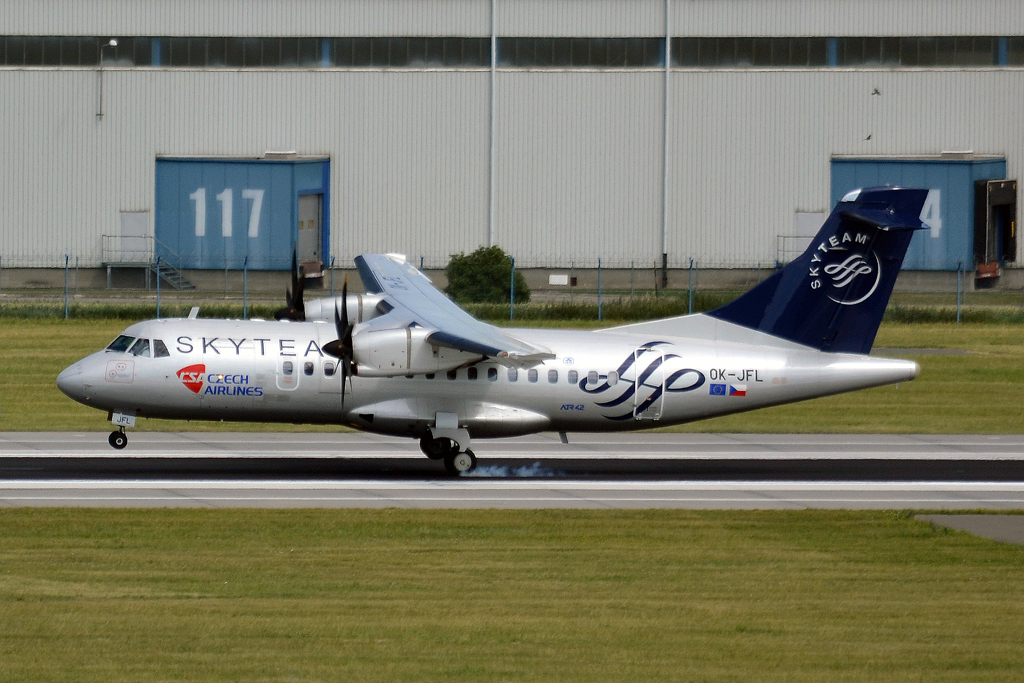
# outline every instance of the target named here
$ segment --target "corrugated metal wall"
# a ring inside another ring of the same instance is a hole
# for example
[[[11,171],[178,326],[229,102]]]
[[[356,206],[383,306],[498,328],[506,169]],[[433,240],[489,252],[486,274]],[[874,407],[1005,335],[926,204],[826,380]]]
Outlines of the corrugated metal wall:
[[[484,36],[490,31],[490,0],[222,0],[91,0],[82,3],[63,0],[3,0],[0,4],[5,34],[48,35],[219,35],[242,36],[281,35],[457,35]],[[1024,24],[1024,4],[1016,0],[672,0],[672,32],[679,36],[932,35],[1007,35],[1007,27]],[[664,36],[664,0],[497,0],[497,26],[500,35]]]
[[[0,194],[3,264],[50,265],[63,252],[81,256],[83,265],[100,263],[100,235],[118,233],[120,211],[152,210],[156,155],[258,156],[271,149],[330,155],[332,161],[332,252],[342,263],[361,251],[404,251],[436,263],[486,242],[488,214],[488,73],[484,71],[203,71],[107,70],[104,76],[104,120],[97,120],[98,73],[91,70],[0,70],[2,108]],[[1019,134],[1020,103],[1024,101],[1024,72],[1015,70],[963,71],[681,71],[672,73],[668,227],[670,264],[682,266],[692,257],[706,267],[772,265],[777,255],[777,236],[792,234],[794,211],[828,211],[830,155],[932,154],[953,149],[1006,156],[1008,176],[1020,178],[1024,139]],[[570,262],[643,263],[660,258],[662,74],[655,72],[502,72],[497,73],[495,238],[525,265],[566,265]]]
[[[82,257],[82,266],[100,263],[101,235],[119,233],[119,211],[153,210],[155,156],[261,156],[266,150],[295,150],[332,157],[332,252],[342,262],[363,251],[405,251],[438,259],[487,240],[488,73],[484,72],[161,71],[107,70],[104,75],[104,119],[97,120],[98,73],[92,70],[0,70],[0,89],[5,93],[0,111],[0,207],[0,252],[4,265],[52,265],[65,252]]]
[[[1019,134],[1019,108],[1024,99],[1024,71],[865,71],[825,70],[809,72],[748,70],[724,72],[676,72],[672,74],[672,128],[670,144],[669,259],[681,267],[691,256],[707,266],[771,265],[776,257],[778,235],[793,235],[794,211],[829,211],[829,160],[835,154],[882,155],[938,154],[943,151],[963,150],[1006,156],[1008,177],[1020,177],[1024,140]]]
[[[498,0],[496,16],[497,34],[505,36],[591,36],[595,37],[624,36],[655,37],[665,35],[665,0],[567,0]]]
[[[595,265],[598,257],[628,266],[631,259],[643,263],[660,252],[662,131],[661,114],[663,75],[655,72],[635,73],[504,72],[498,74],[496,177],[496,242],[514,253],[522,265],[585,263]]]
[[[752,2],[748,0],[673,0],[671,12],[673,36],[858,36],[1019,35],[1019,29],[1010,31],[1009,26],[1020,27],[1024,21],[1024,3],[1014,0],[775,0],[765,2]]]
[[[96,0],[70,2],[66,0],[1,0],[0,8],[3,24],[2,32],[7,35],[144,35],[167,36],[190,35],[226,36],[484,36],[490,33],[490,0]]]
[[[119,232],[119,211],[153,211],[156,156],[260,156],[268,149],[327,155],[332,159],[332,253],[342,264],[361,251],[402,251],[441,266],[451,253],[471,250],[488,240],[489,70],[270,70],[104,69],[104,120],[96,118],[100,73],[92,69],[0,68],[0,257],[5,265],[56,266],[67,252],[89,266],[101,262],[101,236]],[[829,210],[829,159],[834,154],[899,155],[961,150],[1006,156],[1009,177],[1020,177],[1024,146],[1020,125],[1024,69],[980,70],[677,70],[670,77],[668,247],[670,266],[684,266],[694,257],[703,267],[772,265],[778,254],[778,236],[793,234],[794,212]],[[661,256],[664,73],[659,70],[501,70],[496,74],[494,238],[524,265],[648,264]],[[205,34],[487,35],[491,20],[487,0],[424,0],[420,2],[105,2],[7,2],[0,6],[6,33]],[[905,33],[1024,34],[1024,3],[851,0],[847,2],[673,0],[672,21],[678,34],[882,33],[895,21]],[[498,0],[498,34],[656,35],[665,13],[662,0]]]

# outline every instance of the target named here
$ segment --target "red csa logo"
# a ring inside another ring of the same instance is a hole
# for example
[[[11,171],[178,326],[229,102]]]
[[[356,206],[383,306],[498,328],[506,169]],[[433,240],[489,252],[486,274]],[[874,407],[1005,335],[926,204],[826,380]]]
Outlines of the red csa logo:
[[[204,364],[196,364],[180,369],[176,374],[182,382],[184,386],[194,393],[198,394],[201,390],[206,369]]]

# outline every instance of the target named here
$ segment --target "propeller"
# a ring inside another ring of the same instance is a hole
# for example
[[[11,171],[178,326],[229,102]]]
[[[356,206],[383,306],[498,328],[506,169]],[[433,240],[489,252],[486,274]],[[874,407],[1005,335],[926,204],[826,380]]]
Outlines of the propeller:
[[[305,321],[305,312],[303,300],[304,273],[298,265],[296,252],[293,248],[293,260],[291,272],[292,289],[286,289],[286,306],[275,312],[274,316],[276,320]]]
[[[341,302],[341,312],[335,305],[335,320],[338,339],[329,342],[322,347],[324,352],[339,359],[342,378],[342,406],[344,408],[346,384],[355,373],[354,355],[352,337],[354,325],[350,325],[347,307],[347,275],[343,283]]]

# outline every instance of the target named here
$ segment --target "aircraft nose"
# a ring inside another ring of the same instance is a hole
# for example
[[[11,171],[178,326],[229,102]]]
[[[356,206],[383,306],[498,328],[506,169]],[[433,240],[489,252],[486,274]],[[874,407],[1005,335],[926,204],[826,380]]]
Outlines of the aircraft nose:
[[[59,390],[69,397],[77,401],[81,401],[84,395],[83,368],[82,362],[78,362],[70,366],[64,370],[57,376],[56,383]]]

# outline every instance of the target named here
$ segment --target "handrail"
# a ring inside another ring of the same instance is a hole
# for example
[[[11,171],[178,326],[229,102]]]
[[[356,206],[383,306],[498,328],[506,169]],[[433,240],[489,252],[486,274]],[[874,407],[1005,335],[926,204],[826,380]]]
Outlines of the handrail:
[[[120,263],[145,265],[152,262],[154,255],[153,238],[148,236],[135,236],[125,237],[118,235],[102,235],[101,256],[103,264]]]
[[[163,243],[158,240],[154,237],[155,246],[159,246],[164,253],[173,257],[173,261],[165,257],[162,258],[166,262],[170,261],[170,265],[174,267],[177,270],[181,270],[181,256],[176,252]],[[155,255],[155,248],[154,253]]]

